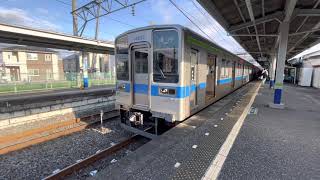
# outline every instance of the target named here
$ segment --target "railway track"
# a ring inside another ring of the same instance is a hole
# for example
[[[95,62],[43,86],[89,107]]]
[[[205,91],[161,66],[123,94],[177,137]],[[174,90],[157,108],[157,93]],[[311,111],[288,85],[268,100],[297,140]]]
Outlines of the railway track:
[[[79,131],[80,131],[100,122],[100,114],[95,114],[88,116],[69,120],[53,124],[40,128],[25,131],[25,132],[15,134],[11,134],[6,136],[0,137],[0,155],[3,154],[14,151],[36,144],[50,140]],[[104,120],[110,119],[119,116],[119,111],[113,110],[114,111],[105,112]]]
[[[52,180],[63,179],[67,176],[77,172],[100,160],[117,152],[134,142],[140,137],[143,137],[139,135],[134,135],[130,137],[119,143],[115,145],[105,149],[96,154],[92,155],[85,159],[81,161],[71,165],[51,175],[44,178],[46,180]],[[226,103],[220,108],[218,109],[222,109],[229,106],[232,101],[231,101],[227,103]],[[148,131],[152,129],[153,128],[150,128],[145,131]],[[242,92],[241,90],[239,93]]]
[[[113,154],[126,147],[137,140],[137,139],[141,137],[140,135],[134,135],[118,143],[99,152],[86,158],[59,171],[55,173],[44,178],[44,180],[53,180],[62,179],[67,176],[72,174],[80,170],[85,168],[90,165],[104,158]]]

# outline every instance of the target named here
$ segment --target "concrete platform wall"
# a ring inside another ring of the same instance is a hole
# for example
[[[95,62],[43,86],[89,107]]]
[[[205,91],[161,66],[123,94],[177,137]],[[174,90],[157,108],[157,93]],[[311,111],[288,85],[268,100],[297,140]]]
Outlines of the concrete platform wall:
[[[114,107],[115,98],[111,92],[104,90],[106,91],[100,92],[92,92],[89,94],[82,94],[80,95],[76,93],[71,96],[60,94],[55,97],[45,98],[38,98],[16,99],[12,101],[1,102],[0,111],[0,129],[2,129],[23,124],[51,119],[54,121],[68,120],[85,116],[86,115],[91,115],[87,113],[99,113],[102,108],[104,111],[113,110]]]

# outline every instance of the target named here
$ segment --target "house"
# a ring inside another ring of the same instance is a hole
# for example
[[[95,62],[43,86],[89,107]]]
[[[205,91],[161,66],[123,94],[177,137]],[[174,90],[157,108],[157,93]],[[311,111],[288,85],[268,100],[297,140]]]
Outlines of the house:
[[[36,81],[59,80],[64,79],[64,74],[62,61],[58,57],[58,53],[50,49],[38,47],[28,46],[12,46],[5,48],[1,49],[2,59],[2,63],[4,67],[4,75],[2,78],[9,82],[16,81]]]
[[[114,56],[106,54],[102,54],[86,53],[85,56],[87,58],[87,62],[88,72],[95,75],[105,73],[110,73],[110,72],[114,74],[115,64]],[[75,53],[63,58],[63,62],[64,72],[67,73],[78,73],[82,71],[84,66],[83,65],[82,54],[80,53]]]

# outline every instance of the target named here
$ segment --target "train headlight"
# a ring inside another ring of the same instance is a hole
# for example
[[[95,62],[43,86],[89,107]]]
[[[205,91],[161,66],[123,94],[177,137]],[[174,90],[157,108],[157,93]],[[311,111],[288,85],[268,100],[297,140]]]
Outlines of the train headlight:
[[[122,83],[124,84],[118,84],[117,88],[117,92],[118,91],[124,92],[126,88],[126,84]]]
[[[175,89],[165,88],[159,88],[159,91],[161,95],[175,95],[176,94],[176,90]]]
[[[168,93],[168,89],[166,88],[161,88],[160,91],[162,94],[167,94]]]

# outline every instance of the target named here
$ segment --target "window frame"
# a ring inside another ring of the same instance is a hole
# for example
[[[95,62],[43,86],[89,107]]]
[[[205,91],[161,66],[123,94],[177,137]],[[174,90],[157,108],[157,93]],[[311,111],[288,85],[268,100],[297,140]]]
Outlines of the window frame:
[[[182,39],[181,37],[181,33],[178,29],[174,28],[169,28],[167,29],[154,29],[152,32],[152,36],[151,40],[152,48],[151,47],[152,53],[152,68],[151,66],[152,72],[151,70],[152,74],[151,82],[154,83],[158,83],[179,84],[180,82],[180,69],[181,69],[180,65],[181,53],[182,53],[181,44]],[[177,50],[176,54],[177,58],[177,70],[176,74],[177,78],[177,81],[173,82],[169,82],[157,81],[154,80],[154,70],[155,48],[155,44],[154,33],[157,32],[167,32],[169,31],[173,31],[177,33]]]
[[[33,53],[27,52],[26,55],[26,59],[32,61],[37,61],[39,58],[37,53]],[[27,56],[30,55],[32,54],[37,55],[35,56],[37,57],[32,59],[31,57],[31,59]]]
[[[227,60],[223,58],[221,60],[220,77],[220,81],[222,79],[226,79],[227,77]]]
[[[131,62],[129,62],[129,54],[130,49],[128,41],[128,35],[124,35],[119,37],[115,40],[115,50],[116,52],[115,61],[116,77],[117,81],[131,81]],[[118,67],[118,62],[122,61],[121,62],[125,64],[124,59],[119,57],[126,56],[127,67],[126,69],[128,73],[126,74],[128,74],[127,78],[123,78],[119,79]],[[119,45],[124,45],[127,47],[125,48],[119,48]],[[124,41],[124,43],[117,43],[120,41]],[[123,49],[127,49],[126,51]],[[125,52],[127,53],[122,53]],[[120,61],[119,60],[120,58]]]
[[[45,61],[47,62],[51,62],[52,60],[52,54],[45,54]],[[49,59],[49,61],[47,57],[51,57]]]
[[[40,76],[40,69],[32,69],[28,69],[28,76]],[[37,70],[38,74],[35,74],[35,72],[34,74],[35,70]],[[31,75],[30,71],[32,70],[33,73]]]

